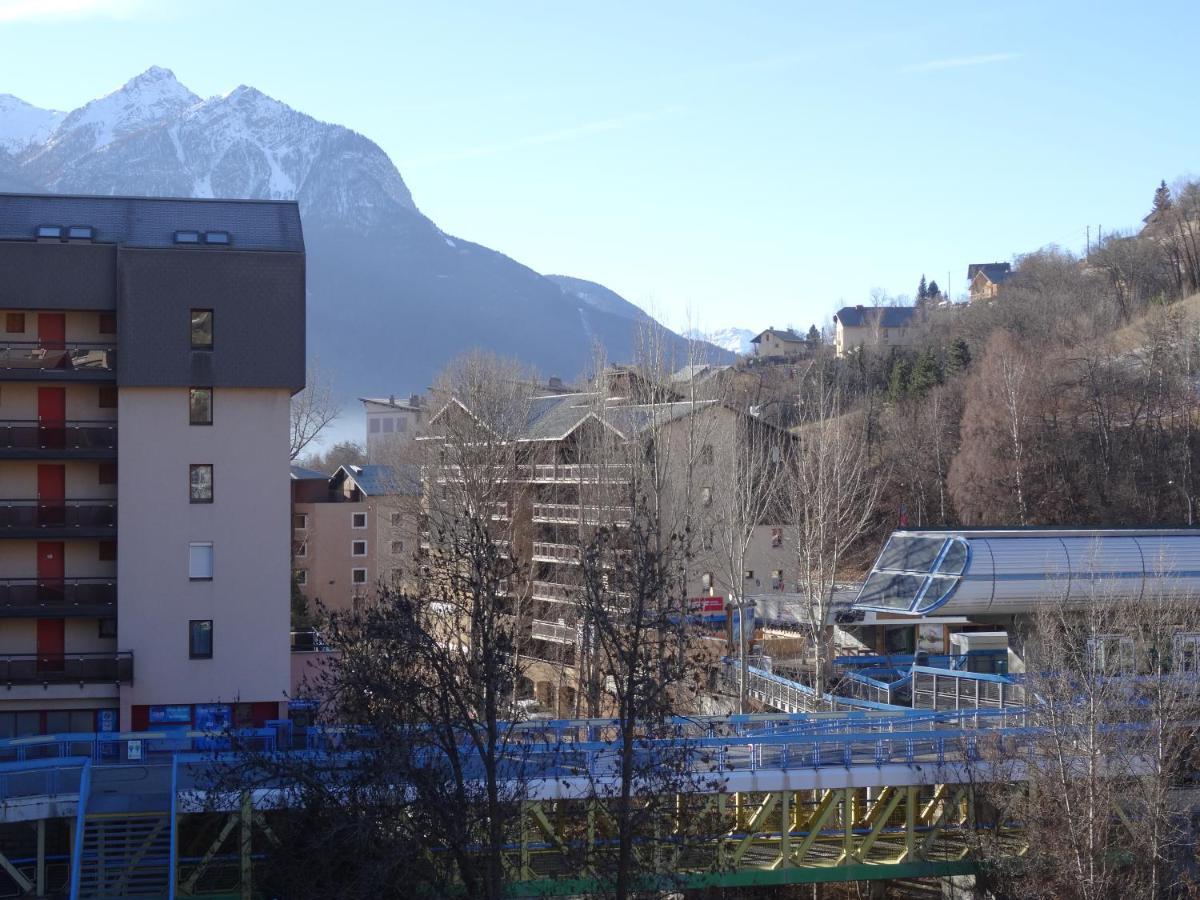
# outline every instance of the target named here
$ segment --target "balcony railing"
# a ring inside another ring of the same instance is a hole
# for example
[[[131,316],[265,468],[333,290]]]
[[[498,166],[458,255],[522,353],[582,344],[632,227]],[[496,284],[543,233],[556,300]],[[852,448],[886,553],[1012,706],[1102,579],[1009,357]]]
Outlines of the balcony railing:
[[[0,684],[9,685],[38,684],[133,683],[133,654],[129,652],[107,653],[78,653],[0,655]]]
[[[117,506],[116,500],[63,500],[12,499],[0,501],[0,536],[16,536],[22,533],[51,534],[68,534],[72,532],[105,532],[116,528]]]
[[[578,586],[571,586],[550,582],[534,580],[532,584],[532,599],[553,602],[579,602],[583,600],[584,596],[583,588]]]
[[[560,622],[554,622],[534,619],[531,624],[531,638],[562,644],[575,644],[578,637],[577,629],[573,626]]]
[[[117,445],[117,422],[73,421],[51,422],[40,422],[36,420],[2,420],[0,424],[0,455],[27,455],[34,457],[53,451],[65,451],[92,454],[105,454],[115,452]]]
[[[591,525],[607,524],[618,525],[627,525],[632,517],[632,508],[623,506],[584,506],[572,504],[537,503],[533,505],[532,518],[537,522],[573,524],[580,523]]]
[[[563,463],[561,464],[537,464],[530,467],[520,467],[526,469],[531,469],[532,480],[538,482],[572,482],[595,483],[603,482],[620,483],[628,482],[632,476],[632,464],[615,464],[591,463],[575,464]]]
[[[0,582],[0,616],[69,616],[74,615],[103,616],[115,613],[117,596],[115,578],[70,578],[66,579],[7,579]]]
[[[581,552],[578,546],[563,544],[543,542],[532,542],[532,556],[534,561],[551,562],[564,562],[576,564],[581,563]]]
[[[116,362],[116,347],[115,343],[73,342],[7,342],[0,345],[0,374],[10,375],[26,373],[39,377],[68,377],[72,374],[79,374],[111,376],[115,372]]]

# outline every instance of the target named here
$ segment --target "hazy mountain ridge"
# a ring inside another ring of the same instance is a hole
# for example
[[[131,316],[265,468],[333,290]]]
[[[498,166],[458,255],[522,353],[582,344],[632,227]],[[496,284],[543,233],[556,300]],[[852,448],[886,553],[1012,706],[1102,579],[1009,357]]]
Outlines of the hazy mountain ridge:
[[[649,316],[602,285],[562,276],[547,278],[496,251],[444,233],[418,209],[399,171],[379,146],[349,128],[320,121],[243,84],[225,95],[202,99],[180,84],[169,70],[153,67],[117,89],[66,114],[42,110],[11,98],[9,107],[22,110],[19,123],[0,116],[0,190],[40,190],[71,193],[294,199],[301,205],[309,254],[309,348],[335,376],[341,394],[401,392],[426,386],[438,368],[473,345],[524,360],[545,374],[573,378],[588,366],[594,340],[603,344],[612,361],[626,361],[633,356],[636,330]],[[686,358],[687,339],[671,334],[679,359]]]
[[[730,327],[711,331],[704,331],[696,329],[690,329],[682,333],[685,337],[710,343],[730,353],[745,355],[753,351],[752,339],[756,336],[757,332],[742,328]]]

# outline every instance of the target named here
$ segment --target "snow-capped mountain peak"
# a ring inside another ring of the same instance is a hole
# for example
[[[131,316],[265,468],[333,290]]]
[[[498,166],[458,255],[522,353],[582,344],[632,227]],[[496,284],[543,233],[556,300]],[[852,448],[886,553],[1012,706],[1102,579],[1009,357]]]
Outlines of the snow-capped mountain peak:
[[[0,150],[17,156],[29,148],[44,143],[65,116],[64,112],[42,109],[32,105],[10,94],[0,94]]]
[[[695,329],[683,332],[684,336],[698,340],[703,340],[730,352],[742,355],[750,354],[754,348],[750,341],[756,336],[756,332],[741,328],[730,327],[711,331],[702,331]]]

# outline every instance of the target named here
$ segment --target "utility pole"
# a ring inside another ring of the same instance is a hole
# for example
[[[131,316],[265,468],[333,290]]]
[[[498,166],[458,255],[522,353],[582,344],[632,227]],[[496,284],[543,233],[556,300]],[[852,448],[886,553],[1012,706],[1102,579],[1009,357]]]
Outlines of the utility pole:
[[[1087,236],[1086,243],[1085,260],[1090,258],[1090,224],[1087,227]]]

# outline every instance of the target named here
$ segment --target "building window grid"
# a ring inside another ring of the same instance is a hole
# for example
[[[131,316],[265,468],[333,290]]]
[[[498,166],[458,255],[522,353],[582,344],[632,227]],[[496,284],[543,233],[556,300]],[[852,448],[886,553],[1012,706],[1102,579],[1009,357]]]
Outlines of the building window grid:
[[[367,582],[367,568],[353,568],[351,571],[351,583],[357,586],[365,585]]]
[[[358,530],[367,529],[367,514],[364,512],[354,512],[352,515],[352,528]]]
[[[367,545],[367,541],[363,540],[352,541],[351,554],[354,557],[364,557],[368,555]]]

